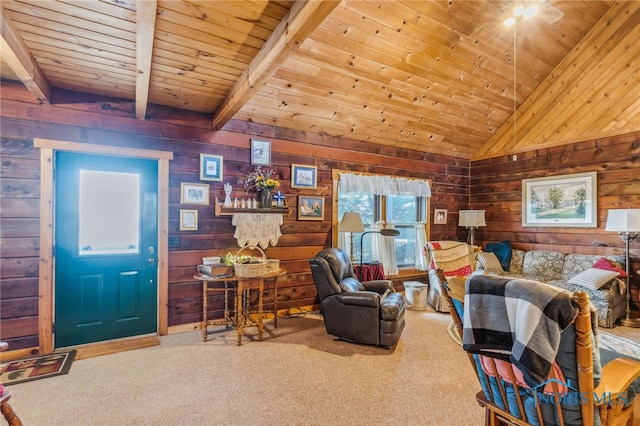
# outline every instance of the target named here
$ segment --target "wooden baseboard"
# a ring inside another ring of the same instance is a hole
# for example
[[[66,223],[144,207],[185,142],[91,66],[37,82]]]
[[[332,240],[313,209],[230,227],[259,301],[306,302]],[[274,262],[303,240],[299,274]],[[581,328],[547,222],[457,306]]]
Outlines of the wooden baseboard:
[[[159,335],[150,335],[148,336],[134,337],[104,342],[101,342],[58,349],[54,352],[66,351],[72,349],[78,350],[75,359],[82,359],[125,351],[160,345]],[[42,355],[37,348],[26,348],[17,350],[1,352],[0,361],[4,362],[27,358]]]
[[[39,348],[35,347],[30,348],[26,348],[15,350],[8,350],[0,354],[0,362],[5,362],[10,361],[32,357],[40,355]]]
[[[160,338],[156,335],[151,336],[135,337],[91,344],[68,348],[77,350],[76,359],[83,359],[131,350],[138,349],[160,345]]]
[[[76,359],[83,359],[131,350],[160,345],[160,338],[157,334],[150,336],[135,337],[77,346],[63,349],[77,349]],[[22,349],[2,352],[0,356],[0,361],[5,362],[39,355],[39,348],[26,348]],[[201,330],[201,322],[184,324],[168,327],[168,335],[199,330]],[[305,312],[311,312],[319,310],[319,305],[309,305],[307,306],[294,308],[294,314]],[[278,312],[278,317],[288,317],[291,313],[289,309],[280,309]],[[273,319],[273,314],[268,312],[265,319]]]

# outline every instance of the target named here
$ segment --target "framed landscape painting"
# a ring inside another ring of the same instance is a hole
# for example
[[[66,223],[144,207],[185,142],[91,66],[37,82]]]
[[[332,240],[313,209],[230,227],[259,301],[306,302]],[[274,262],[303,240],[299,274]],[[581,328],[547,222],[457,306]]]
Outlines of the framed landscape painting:
[[[597,172],[582,173],[529,179],[522,179],[522,226],[537,227],[597,227],[597,189],[596,182]]]

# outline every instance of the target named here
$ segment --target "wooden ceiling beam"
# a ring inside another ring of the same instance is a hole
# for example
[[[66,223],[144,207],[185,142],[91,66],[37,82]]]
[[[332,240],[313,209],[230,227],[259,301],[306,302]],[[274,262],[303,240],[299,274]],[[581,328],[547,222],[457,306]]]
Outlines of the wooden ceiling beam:
[[[262,86],[281,64],[292,50],[296,49],[324,20],[341,2],[333,0],[311,1],[298,0],[291,8],[289,12],[276,28],[255,57],[231,89],[226,99],[214,114],[213,123],[213,129],[221,129]]]
[[[7,11],[0,4],[0,51],[3,58],[29,91],[34,95],[40,104],[50,104],[51,92],[51,87],[48,81],[37,62],[33,58],[28,48],[9,19],[5,16]]]
[[[136,37],[136,96],[135,100],[136,110],[136,118],[141,119],[145,119],[149,93],[150,78],[155,28],[157,4],[157,0],[137,0],[136,19],[137,28]]]

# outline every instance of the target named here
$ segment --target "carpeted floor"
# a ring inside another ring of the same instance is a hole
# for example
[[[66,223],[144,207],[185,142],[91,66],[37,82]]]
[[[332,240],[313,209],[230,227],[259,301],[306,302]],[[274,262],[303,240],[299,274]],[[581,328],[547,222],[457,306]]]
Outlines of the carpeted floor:
[[[12,386],[12,406],[28,426],[136,424],[141,425],[373,425],[402,425],[483,424],[483,410],[474,402],[478,385],[465,355],[447,334],[448,315],[429,311],[407,311],[407,324],[400,343],[391,350],[336,341],[325,332],[321,317],[281,318],[278,329],[267,332],[263,342],[245,340],[242,347],[236,346],[236,333],[232,330],[211,336],[211,341],[203,343],[199,331],[163,337],[160,346],[76,361],[70,374]]]
[[[242,347],[236,346],[236,333],[232,330],[212,334],[209,342],[202,342],[201,333],[197,331],[162,337],[160,346],[75,361],[69,374],[11,386],[11,404],[27,426],[83,425],[102,426],[118,424],[137,425],[424,425],[483,425],[483,410],[475,403],[475,394],[479,387],[465,354],[448,334],[450,315],[429,311],[406,311],[407,324],[400,343],[391,350],[336,341],[326,333],[320,316],[313,315],[297,318],[280,318],[278,330],[268,320],[263,343],[246,338]]]

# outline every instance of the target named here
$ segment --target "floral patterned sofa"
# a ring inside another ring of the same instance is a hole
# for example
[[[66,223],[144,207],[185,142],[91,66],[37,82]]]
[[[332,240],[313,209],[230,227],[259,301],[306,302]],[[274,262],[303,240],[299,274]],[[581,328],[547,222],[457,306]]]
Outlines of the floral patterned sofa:
[[[572,292],[579,290],[586,291],[597,310],[600,327],[613,328],[615,321],[625,313],[626,302],[624,282],[615,278],[610,280],[598,289],[593,289],[569,282],[574,277],[580,273],[592,267],[597,261],[603,257],[624,266],[624,258],[619,256],[584,255],[580,254],[566,254],[554,251],[525,251],[513,248],[509,271],[505,272],[501,269],[490,269],[484,268],[486,273],[529,279],[560,287]],[[479,270],[483,267],[478,265]]]

